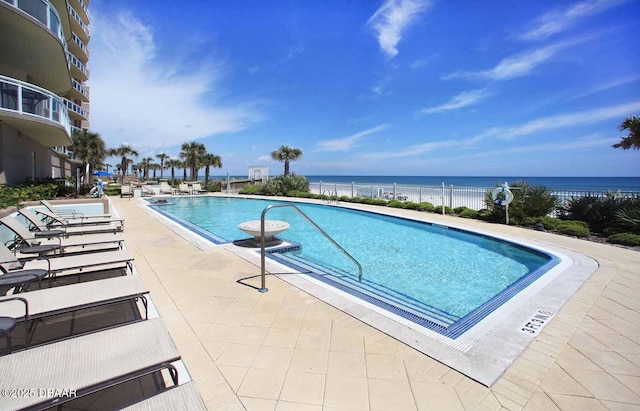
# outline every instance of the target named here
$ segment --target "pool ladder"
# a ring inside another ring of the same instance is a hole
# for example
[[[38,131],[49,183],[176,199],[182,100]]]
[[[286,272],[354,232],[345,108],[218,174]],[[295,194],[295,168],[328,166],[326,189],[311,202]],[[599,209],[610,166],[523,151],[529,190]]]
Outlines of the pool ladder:
[[[361,281],[362,277],[362,265],[342,247],[321,228],[295,205],[293,204],[276,204],[265,207],[261,214],[261,233],[260,237],[261,253],[261,287],[257,290],[262,293],[267,292],[265,274],[266,273],[265,266],[265,216],[268,211],[273,208],[291,207],[296,211],[322,234],[326,238],[353,262],[358,267],[358,281]]]
[[[321,195],[322,198],[328,191],[329,194],[327,198],[327,203],[329,204],[333,203],[332,202],[335,195],[335,203],[336,205],[339,204],[338,195],[337,190],[334,190],[324,189]]]

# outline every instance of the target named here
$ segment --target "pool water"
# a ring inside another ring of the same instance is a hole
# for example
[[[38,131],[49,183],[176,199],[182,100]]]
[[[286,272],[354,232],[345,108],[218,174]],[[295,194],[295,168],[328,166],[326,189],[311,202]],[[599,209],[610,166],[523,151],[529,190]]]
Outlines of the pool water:
[[[470,316],[476,318],[479,311],[487,314],[513,295],[514,287],[522,289],[557,263],[556,259],[544,253],[501,240],[456,229],[394,217],[326,205],[294,203],[363,266],[361,297],[388,305],[400,306],[400,312],[418,316],[446,329]],[[264,208],[279,201],[214,197],[187,197],[174,199],[172,204],[153,206],[157,210],[170,217],[185,220],[212,235],[215,242],[229,242],[250,237],[236,227],[242,222],[259,219]],[[319,274],[324,281],[336,283],[340,288],[358,287],[356,266],[292,208],[273,208],[267,214],[266,219],[287,221],[291,227],[278,237],[299,244],[301,249],[283,254],[286,261],[308,263],[308,267],[322,267],[330,269],[330,275]]]

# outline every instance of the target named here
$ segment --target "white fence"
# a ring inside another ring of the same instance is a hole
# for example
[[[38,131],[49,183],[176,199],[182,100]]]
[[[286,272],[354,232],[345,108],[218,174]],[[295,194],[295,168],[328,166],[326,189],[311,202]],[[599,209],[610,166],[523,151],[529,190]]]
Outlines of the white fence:
[[[342,183],[321,182],[317,183],[310,183],[310,192],[315,194],[331,196],[364,197],[388,200],[410,201],[415,203],[428,202],[436,206],[444,205],[453,208],[464,206],[476,210],[486,208],[485,199],[487,193],[497,187],[456,187],[444,184],[440,186],[419,186],[409,185],[366,183]],[[552,192],[563,203],[569,199],[588,196],[605,197],[606,191],[587,191],[557,190]],[[617,194],[626,197],[638,197],[640,192],[617,192]]]

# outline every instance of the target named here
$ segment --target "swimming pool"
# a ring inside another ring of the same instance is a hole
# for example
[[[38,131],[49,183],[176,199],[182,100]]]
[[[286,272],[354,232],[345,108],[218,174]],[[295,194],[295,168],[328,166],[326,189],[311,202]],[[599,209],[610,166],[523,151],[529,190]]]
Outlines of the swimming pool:
[[[291,208],[276,208],[269,211],[267,218],[288,221],[292,227],[279,237],[299,246],[272,251],[272,256],[285,264],[294,266],[323,282],[450,338],[456,338],[557,264],[559,259],[543,252],[506,241],[453,228],[378,214],[319,204],[294,203],[363,265],[362,281],[358,282],[356,266]],[[171,204],[153,206],[157,211],[217,243],[226,243],[248,237],[236,227],[244,221],[259,219],[262,211],[267,205],[280,203],[274,200],[268,200],[214,197],[186,197],[174,199]]]

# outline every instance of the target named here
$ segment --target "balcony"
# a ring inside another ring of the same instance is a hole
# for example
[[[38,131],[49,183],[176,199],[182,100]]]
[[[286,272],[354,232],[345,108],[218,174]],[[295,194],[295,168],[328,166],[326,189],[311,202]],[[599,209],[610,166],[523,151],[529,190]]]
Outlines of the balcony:
[[[70,119],[73,120],[81,120],[79,121],[87,120],[87,116],[85,110],[79,105],[65,98],[62,98],[63,103],[67,107]]]
[[[71,73],[74,78],[78,78],[82,81],[86,81],[89,75],[88,71],[84,64],[76,57],[72,54],[68,52],[68,58],[71,64]]]
[[[73,88],[69,92],[65,94],[65,98],[66,97],[72,100],[78,100],[84,102],[89,102],[89,93],[88,89],[84,87],[81,83],[74,79],[72,80]]]
[[[68,12],[71,19],[71,25],[72,31],[76,33],[81,39],[85,43],[89,43],[90,34],[89,27],[82,19],[76,10],[72,6],[68,5]]]
[[[67,57],[67,47],[59,14],[48,0],[0,0],[0,61],[8,65],[25,71],[31,82],[54,92],[63,93],[69,90],[72,86]]]
[[[89,49],[75,33],[72,33],[72,37],[70,42],[68,44],[68,50],[74,55],[79,57],[82,61],[88,61],[89,57]]]
[[[90,21],[90,15],[89,11],[88,6],[83,0],[69,0],[69,4],[72,5],[75,10],[79,16],[86,25],[88,25]]]
[[[73,142],[70,137],[71,133],[71,121],[67,110],[62,99],[58,96],[40,87],[0,75],[0,121],[8,124],[20,132],[41,144],[48,147],[69,145]]]

